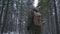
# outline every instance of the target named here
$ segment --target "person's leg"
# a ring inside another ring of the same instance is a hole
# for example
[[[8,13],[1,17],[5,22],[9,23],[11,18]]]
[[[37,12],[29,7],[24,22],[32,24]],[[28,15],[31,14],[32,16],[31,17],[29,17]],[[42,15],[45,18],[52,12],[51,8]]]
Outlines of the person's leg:
[[[40,34],[41,32],[41,27],[36,26],[35,30],[35,34]]]

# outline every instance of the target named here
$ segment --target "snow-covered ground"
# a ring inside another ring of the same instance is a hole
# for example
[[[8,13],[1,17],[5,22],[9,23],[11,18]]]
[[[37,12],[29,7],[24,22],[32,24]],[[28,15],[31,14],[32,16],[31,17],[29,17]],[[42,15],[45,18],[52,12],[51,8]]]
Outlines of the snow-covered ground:
[[[10,33],[11,34],[19,34],[18,32],[9,32],[5,33],[2,34],[8,34]],[[21,32],[20,34],[23,34]]]

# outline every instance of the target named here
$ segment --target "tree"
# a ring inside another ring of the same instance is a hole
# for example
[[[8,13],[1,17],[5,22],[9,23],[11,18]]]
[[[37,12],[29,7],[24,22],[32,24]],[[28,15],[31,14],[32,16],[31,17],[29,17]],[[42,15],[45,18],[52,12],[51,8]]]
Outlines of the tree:
[[[46,15],[48,11],[50,6],[49,7],[50,0],[44,0],[46,1],[42,0],[41,0],[38,5],[37,8],[39,7],[41,8],[39,8],[42,14],[42,15]]]

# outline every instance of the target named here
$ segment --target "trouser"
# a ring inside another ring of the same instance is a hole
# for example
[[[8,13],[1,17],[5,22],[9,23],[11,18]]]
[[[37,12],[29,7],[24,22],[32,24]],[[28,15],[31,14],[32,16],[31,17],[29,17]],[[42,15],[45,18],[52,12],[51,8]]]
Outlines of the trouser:
[[[41,32],[41,27],[39,26],[35,26],[37,25],[33,26],[30,28],[30,30],[29,34],[40,34]]]

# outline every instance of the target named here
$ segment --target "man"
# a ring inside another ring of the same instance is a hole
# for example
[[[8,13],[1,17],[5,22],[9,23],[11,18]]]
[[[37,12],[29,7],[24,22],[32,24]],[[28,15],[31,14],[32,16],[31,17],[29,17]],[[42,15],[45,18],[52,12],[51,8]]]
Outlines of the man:
[[[30,13],[29,11],[28,20],[28,29],[30,34],[40,34],[41,30],[41,14],[35,9],[33,9]]]

